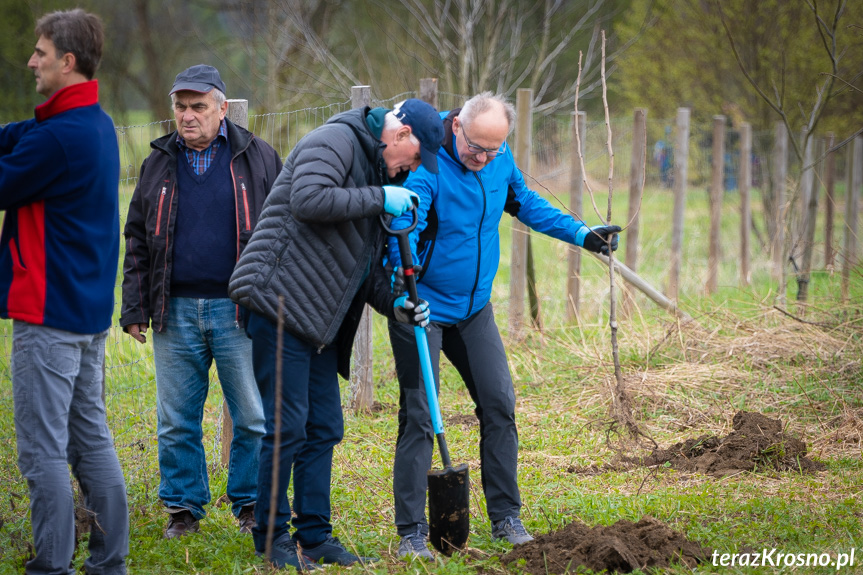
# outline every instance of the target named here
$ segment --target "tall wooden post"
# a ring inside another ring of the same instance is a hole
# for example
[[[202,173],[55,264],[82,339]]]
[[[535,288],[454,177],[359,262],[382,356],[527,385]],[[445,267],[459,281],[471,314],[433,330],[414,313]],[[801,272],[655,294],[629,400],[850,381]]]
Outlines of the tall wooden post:
[[[420,81],[420,85],[419,98],[429,104],[437,110],[439,109],[438,104],[438,87],[437,78],[422,78]]]
[[[351,385],[352,407],[356,412],[369,410],[373,403],[373,327],[370,307],[366,305],[362,314],[355,339],[353,361],[351,372]],[[351,90],[351,103],[353,109],[371,105],[371,86],[353,86]],[[377,265],[376,261],[371,265]]]
[[[806,248],[805,239],[807,233],[806,229],[808,222],[808,208],[815,178],[815,169],[813,165],[814,157],[814,148],[815,138],[807,136],[807,130],[803,128],[800,141],[805,143],[801,168],[801,174],[799,188],[799,204],[796,208],[796,213],[792,220],[794,232],[791,244],[791,251],[789,255],[795,263],[798,270],[801,270],[801,261],[803,257],[803,252]],[[798,271],[798,280],[801,276]]]
[[[775,207],[775,212],[772,216],[774,220],[774,234],[772,246],[773,277],[780,281],[780,289],[779,298],[782,303],[785,299],[784,288],[784,274],[785,264],[784,254],[785,234],[786,184],[788,164],[788,132],[784,123],[776,122],[775,135],[772,182]]]
[[[751,281],[750,258],[750,242],[752,221],[750,191],[751,177],[752,131],[750,124],[745,122],[740,125],[740,143],[741,147],[738,183],[740,195],[741,224],[740,231],[741,235],[740,246],[740,285],[749,286]]]
[[[835,142],[835,137],[832,132],[827,134],[825,142],[825,147],[828,151],[825,159],[824,174],[824,181],[826,198],[825,201],[825,224],[824,228],[825,238],[825,268],[833,270],[835,254],[833,242],[834,230],[834,219],[835,207],[834,203],[835,173],[835,153],[832,149]]]
[[[223,400],[222,405],[221,454],[221,463],[223,467],[228,468],[230,463],[230,449],[234,434],[232,419],[228,407],[227,402]],[[238,126],[244,128],[248,128],[248,100],[242,99],[228,99],[228,110],[226,116],[229,120]]]
[[[814,247],[815,229],[816,225],[819,187],[816,183],[814,162],[816,142],[815,137],[810,137],[805,148],[804,161],[804,170],[802,178],[802,196],[805,202],[802,213],[801,222],[801,232],[800,241],[802,249],[800,267],[797,278],[798,284],[797,300],[801,302],[807,301],[810,281]]]
[[[625,247],[625,264],[632,272],[637,272],[640,224],[639,210],[644,189],[646,162],[646,121],[647,109],[637,108],[634,112],[631,161],[630,172],[628,212]],[[628,289],[624,289],[621,305],[622,314],[629,313],[632,303],[632,292]]]
[[[584,142],[586,134],[586,112],[572,112],[572,134],[571,157],[570,196],[569,202],[570,210],[575,217],[584,220],[583,201],[584,178],[581,159],[584,154]],[[567,249],[568,255],[567,310],[567,318],[569,322],[576,321],[580,307],[580,287],[581,249],[569,244]]]
[[[848,297],[850,272],[857,262],[857,224],[860,198],[863,185],[863,136],[858,136],[854,139],[853,147],[849,145],[848,184],[846,195],[846,223],[842,277],[842,296],[844,302]]]
[[[725,130],[725,116],[716,114],[713,118],[712,169],[712,175],[709,199],[710,207],[710,222],[708,268],[705,290],[708,295],[715,294],[718,284],[719,265],[721,257],[721,217],[724,189]]]
[[[682,259],[682,252],[684,217],[687,187],[690,120],[690,108],[678,108],[676,123],[676,133],[674,150],[674,182],[673,186],[674,200],[672,230],[672,250],[669,270],[668,297],[672,300],[678,300],[680,275]]]
[[[516,338],[521,337],[523,324],[527,258],[528,228],[517,219],[513,219],[511,264],[510,277],[510,336]],[[533,91],[529,89],[518,89],[516,105],[517,113],[517,122],[515,142],[515,160],[518,166],[525,172],[530,172],[531,141],[531,104]]]

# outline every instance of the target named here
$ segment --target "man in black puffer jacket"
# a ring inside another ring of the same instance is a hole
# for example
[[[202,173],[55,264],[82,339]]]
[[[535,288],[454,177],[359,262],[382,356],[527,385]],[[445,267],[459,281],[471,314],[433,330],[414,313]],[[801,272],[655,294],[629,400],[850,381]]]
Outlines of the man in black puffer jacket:
[[[333,448],[343,437],[343,421],[337,373],[348,379],[352,344],[365,302],[379,312],[398,321],[420,325],[427,323],[428,310],[423,301],[418,308],[390,293],[390,284],[381,262],[385,236],[379,221],[380,214],[402,215],[416,202],[416,195],[399,185],[421,164],[434,173],[437,169],[436,154],[443,136],[443,124],[434,108],[418,99],[408,99],[391,110],[362,108],[339,114],[303,138],[289,156],[266,201],[252,237],[237,264],[229,284],[229,297],[249,310],[246,330],[252,339],[255,376],[262,396],[266,421],[260,461],[254,540],[257,554],[265,553],[273,466],[278,464],[277,507],[270,561],[278,567],[291,566],[299,570],[314,568],[318,561],[348,565],[361,560],[333,537],[330,521],[330,482]],[[282,394],[279,462],[274,462],[275,386],[280,384]],[[284,322],[281,381],[276,381],[275,358],[280,297]],[[294,469],[294,519],[286,493]],[[289,520],[296,532],[291,536]]]

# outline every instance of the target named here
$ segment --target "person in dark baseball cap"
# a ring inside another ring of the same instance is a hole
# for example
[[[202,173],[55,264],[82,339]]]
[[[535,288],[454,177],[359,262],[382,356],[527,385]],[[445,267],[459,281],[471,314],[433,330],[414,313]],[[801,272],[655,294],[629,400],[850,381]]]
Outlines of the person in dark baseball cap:
[[[438,174],[437,153],[444,135],[443,125],[438,112],[429,104],[421,100],[412,98],[397,104],[392,111],[393,116],[404,124],[410,126],[413,134],[420,142],[420,151],[422,164],[430,173]]]
[[[226,94],[226,88],[217,69],[208,65],[201,64],[192,66],[181,72],[177,75],[169,95],[185,90],[201,93],[208,93],[214,89],[218,89],[222,94]]]
[[[144,161],[129,207],[125,227],[126,245],[120,326],[137,342],[146,344],[148,332],[152,340],[156,383],[158,458],[160,477],[158,495],[168,516],[163,535],[170,540],[198,533],[200,521],[206,517],[210,494],[205,451],[201,442],[203,405],[209,390],[208,371],[214,362],[233,426],[226,495],[241,532],[250,534],[254,526],[261,439],[265,431],[265,416],[253,369],[251,342],[237,323],[242,320],[227,293],[228,280],[263,207],[264,202],[283,165],[277,151],[264,140],[228,119],[225,87],[216,68],[200,64],[179,72],[169,94],[177,130],[151,141],[151,152]],[[188,321],[190,312],[201,320]],[[148,241],[158,235],[163,241]]]

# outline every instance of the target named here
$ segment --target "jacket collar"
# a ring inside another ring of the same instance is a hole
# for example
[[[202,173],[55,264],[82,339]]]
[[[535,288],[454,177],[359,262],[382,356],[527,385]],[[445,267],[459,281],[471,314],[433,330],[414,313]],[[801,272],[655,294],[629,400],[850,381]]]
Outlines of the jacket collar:
[[[453,120],[460,112],[462,108],[457,108],[452,110],[443,121],[444,127],[444,137],[442,143],[442,147],[456,164],[461,168],[463,173],[467,173],[467,169],[460,160],[454,143],[453,124]]]
[[[227,130],[227,139],[231,144],[232,158],[235,158],[246,150],[254,137],[252,133],[238,126],[226,118],[224,119]],[[178,132],[175,130],[171,133],[151,141],[150,146],[153,149],[162,151],[172,157],[178,153],[179,149],[177,142],[177,138]]]
[[[74,84],[61,89],[56,92],[46,101],[35,108],[35,116],[37,121],[41,122],[66,111],[77,108],[93,105],[98,103],[98,80],[91,80],[86,82]]]

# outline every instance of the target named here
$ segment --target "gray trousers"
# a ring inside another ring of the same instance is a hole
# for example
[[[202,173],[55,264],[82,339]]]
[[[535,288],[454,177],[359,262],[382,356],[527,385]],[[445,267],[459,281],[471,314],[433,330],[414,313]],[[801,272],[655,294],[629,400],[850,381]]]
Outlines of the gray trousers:
[[[126,574],[125,558],[128,554],[129,525],[125,483],[107,424],[103,399],[103,364],[107,332],[93,335],[83,335],[15,320],[13,327],[13,348],[11,361],[16,435],[19,469],[28,482],[35,557],[26,564],[26,574],[75,574],[70,565],[74,550],[74,504],[68,466],[80,482],[86,506],[94,515],[89,542],[89,555],[84,564],[86,573],[103,575]]]
[[[487,513],[492,522],[520,514],[521,502],[517,481],[518,438],[515,420],[515,395],[505,352],[494,318],[492,307],[490,304],[468,319],[453,325],[431,323],[427,330],[432,367],[439,390],[439,358],[442,351],[462,377],[475,404],[475,412],[480,425],[481,482],[486,497]],[[399,424],[394,465],[393,485],[395,504],[395,521],[398,533],[403,536],[419,531],[428,534],[428,525],[425,512],[428,471],[431,467],[435,442],[413,327],[390,320],[389,331],[400,388]],[[454,464],[461,462],[458,452],[450,449]],[[441,411],[447,412],[445,399]]]

